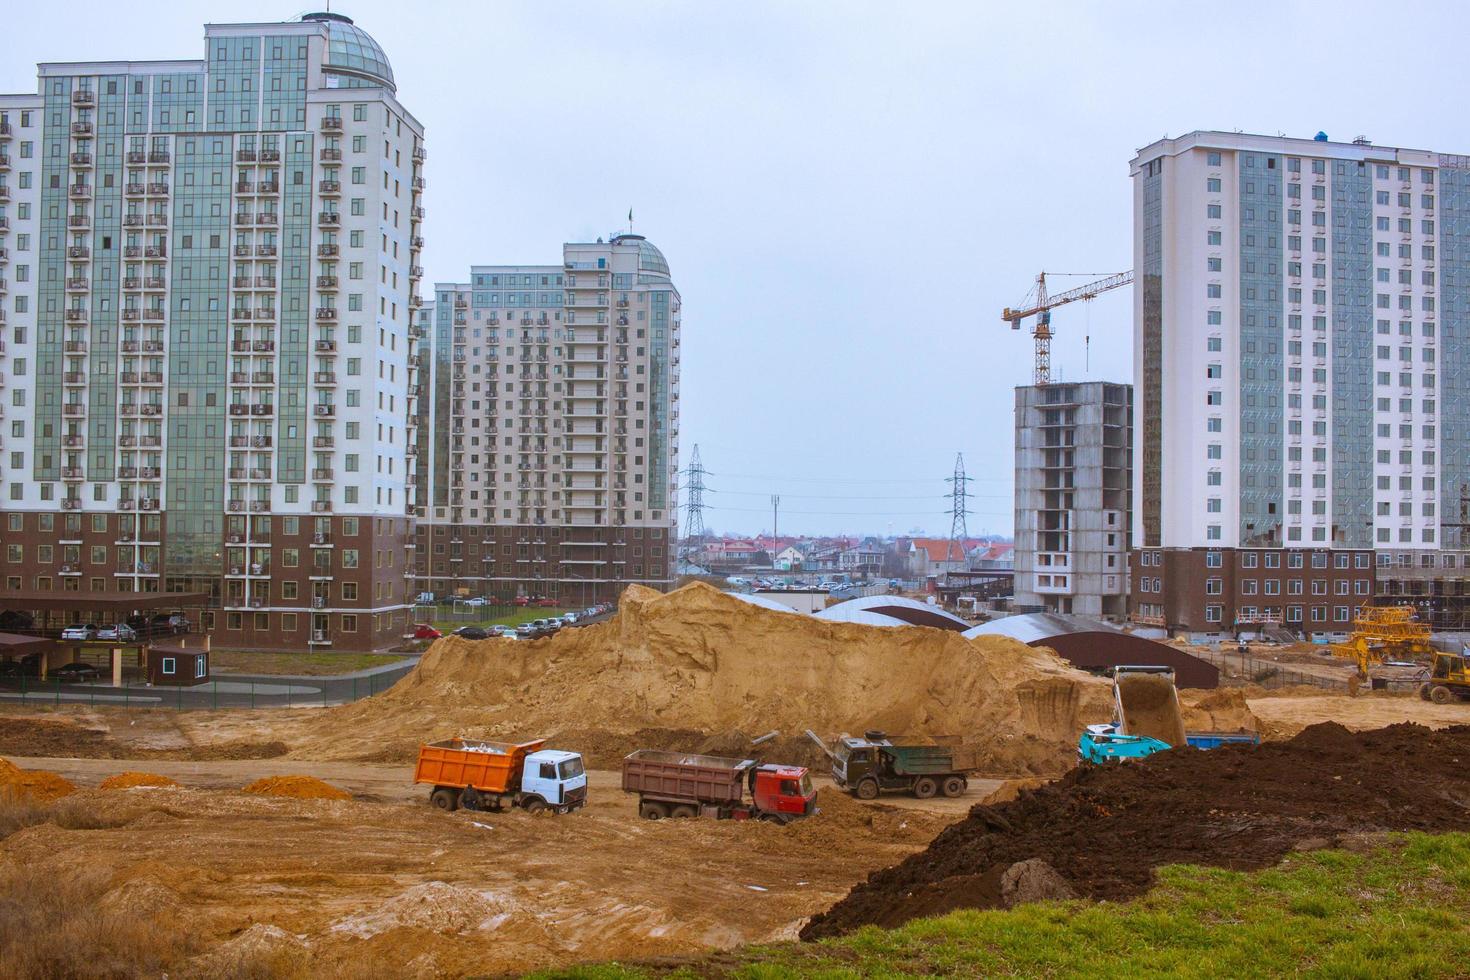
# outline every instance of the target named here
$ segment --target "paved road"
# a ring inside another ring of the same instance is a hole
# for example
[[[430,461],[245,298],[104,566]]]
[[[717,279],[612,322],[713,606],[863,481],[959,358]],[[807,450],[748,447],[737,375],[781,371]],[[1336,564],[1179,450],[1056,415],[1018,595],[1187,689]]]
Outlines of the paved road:
[[[115,706],[174,707],[185,709],[327,706],[351,702],[386,690],[414,667],[418,658],[405,658],[377,667],[336,676],[302,676],[227,674],[200,686],[172,688],[135,683],[117,689],[106,683],[62,683],[29,679],[0,681],[0,701],[23,703],[77,703]]]

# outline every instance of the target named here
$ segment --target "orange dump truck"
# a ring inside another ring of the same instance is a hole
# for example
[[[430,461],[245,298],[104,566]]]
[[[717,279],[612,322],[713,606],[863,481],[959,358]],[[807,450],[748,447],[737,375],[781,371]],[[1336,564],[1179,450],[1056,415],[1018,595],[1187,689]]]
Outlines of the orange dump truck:
[[[562,814],[585,806],[588,783],[581,755],[573,752],[544,749],[545,739],[516,743],[473,740],[458,737],[421,745],[413,781],[433,786],[429,803],[442,810],[466,809],[499,811],[508,806],[518,806],[530,812],[549,810]]]

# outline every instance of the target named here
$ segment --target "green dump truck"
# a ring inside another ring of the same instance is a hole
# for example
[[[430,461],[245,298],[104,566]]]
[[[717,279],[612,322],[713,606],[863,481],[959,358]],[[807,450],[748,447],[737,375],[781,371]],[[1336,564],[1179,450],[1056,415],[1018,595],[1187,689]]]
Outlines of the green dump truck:
[[[958,797],[965,793],[968,783],[967,776],[979,766],[974,750],[961,745],[956,736],[890,736],[880,731],[867,731],[862,737],[842,736],[837,742],[835,750],[822,745],[832,761],[832,779],[837,786],[864,800],[874,799],[882,792],[906,792],[924,800],[935,796]]]

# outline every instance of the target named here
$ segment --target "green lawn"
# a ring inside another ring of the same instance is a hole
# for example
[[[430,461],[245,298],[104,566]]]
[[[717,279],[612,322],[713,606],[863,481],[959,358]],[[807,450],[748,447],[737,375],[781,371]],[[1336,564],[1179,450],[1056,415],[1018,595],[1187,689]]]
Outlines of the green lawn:
[[[354,653],[308,652],[290,653],[220,650],[211,650],[210,665],[212,672],[223,675],[233,673],[311,676],[331,676],[390,664],[401,658],[394,656]]]
[[[1181,865],[1159,869],[1160,884],[1147,895],[1127,904],[1043,903],[1007,911],[959,912],[886,931],[871,927],[837,940],[748,947],[693,960],[687,965],[630,966],[605,964],[540,975],[591,978],[729,975],[734,977],[956,975],[970,976],[1239,977],[1299,975],[1314,977],[1465,977],[1470,959],[1470,834],[1396,836],[1386,847],[1367,853],[1329,851],[1291,855],[1277,868],[1251,874]]]

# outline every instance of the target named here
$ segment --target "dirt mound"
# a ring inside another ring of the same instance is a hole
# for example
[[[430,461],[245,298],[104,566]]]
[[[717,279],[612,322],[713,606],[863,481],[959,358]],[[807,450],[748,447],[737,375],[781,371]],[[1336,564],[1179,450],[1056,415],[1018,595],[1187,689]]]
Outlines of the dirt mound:
[[[259,779],[244,787],[244,792],[253,794],[304,799],[351,800],[350,794],[315,777],[294,775],[296,776],[276,776]]]
[[[296,754],[305,758],[350,759],[406,755],[418,741],[464,732],[496,738],[592,731],[607,735],[653,730],[704,733],[759,733],[780,729],[792,751],[806,727],[825,735],[875,728],[904,733],[960,735],[976,747],[986,772],[1019,775],[1062,772],[1069,764],[1081,726],[1110,717],[1108,683],[1074,670],[1053,654],[999,636],[967,640],[955,632],[915,627],[889,628],[832,622],[754,607],[698,582],[666,595],[636,586],[625,591],[618,616],[606,623],[562,631],[547,639],[511,644],[445,639],[435,642],[414,671],[382,695],[324,713]]]
[[[505,924],[519,909],[514,900],[494,892],[484,892],[439,881],[432,881],[413,886],[383,902],[372,911],[344,919],[332,926],[332,930],[366,938],[394,929],[406,928],[421,929],[443,934],[457,934],[483,929],[495,929]]]
[[[181,784],[169,777],[152,773],[132,771],[128,771],[107,777],[99,784],[99,788],[105,790],[125,789],[142,786],[151,787],[176,787]]]
[[[1260,731],[1259,721],[1251,710],[1245,692],[1238,688],[1218,688],[1204,691],[1187,689],[1179,691],[1180,706],[1185,727],[1189,731],[1210,731],[1219,732]]]
[[[22,769],[7,760],[0,759],[0,796],[13,796],[41,803],[50,802],[72,794],[77,789],[71,782],[57,774],[46,770],[34,770]]]
[[[1470,725],[1435,731],[1408,723],[1356,734],[1329,722],[1313,726],[1290,741],[1208,751],[1174,750],[1132,764],[1078,768],[1057,782],[1022,794],[1013,803],[973,807],[968,818],[943,831],[927,850],[872,876],[831,909],[813,919],[801,934],[807,940],[844,933],[866,924],[887,926],[964,907],[995,907],[1000,877],[1013,864],[1035,858],[1045,860],[1078,895],[1092,899],[1123,900],[1149,888],[1154,867],[1174,862],[1248,869],[1270,866],[1301,841],[1384,831],[1462,831],[1470,828],[1470,740]]]

